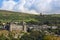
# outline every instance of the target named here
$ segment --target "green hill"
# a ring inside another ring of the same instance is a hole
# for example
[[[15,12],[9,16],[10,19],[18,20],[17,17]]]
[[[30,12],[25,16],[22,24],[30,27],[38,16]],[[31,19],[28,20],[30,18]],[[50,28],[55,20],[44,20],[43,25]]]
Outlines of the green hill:
[[[22,21],[24,18],[24,21],[28,21],[35,18],[36,15],[32,14],[30,14],[19,12],[14,12],[10,11],[0,10],[0,21],[5,21],[3,22],[8,21]]]
[[[10,11],[0,10],[0,21],[5,22],[12,22],[10,21],[17,22],[15,21],[21,22],[23,20],[28,23],[37,24],[41,24],[54,25],[60,25],[60,14],[56,14],[44,15],[37,15],[25,13],[19,12],[14,12]]]
[[[50,15],[56,17],[60,17],[60,14],[52,14],[54,15]]]

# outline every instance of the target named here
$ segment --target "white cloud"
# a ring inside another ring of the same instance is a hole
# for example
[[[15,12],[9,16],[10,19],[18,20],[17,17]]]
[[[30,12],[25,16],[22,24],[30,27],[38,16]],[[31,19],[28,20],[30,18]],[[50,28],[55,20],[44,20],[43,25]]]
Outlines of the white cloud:
[[[19,0],[18,2],[14,2],[13,0],[9,0],[9,1],[7,1],[5,0],[3,1],[3,6],[2,6],[2,9],[6,9],[6,10],[15,10],[15,11],[19,11],[19,12],[28,12],[28,13],[30,12],[30,13],[37,13],[37,12],[52,12],[52,11],[55,12],[55,10],[58,12],[59,11],[60,11],[60,0]],[[31,7],[33,7],[32,9]],[[56,10],[56,9],[58,9]],[[58,8],[59,7],[59,8]],[[57,11],[58,10],[58,11]]]
[[[24,6],[25,4],[25,0],[20,0],[22,1],[18,1],[20,2],[16,4],[14,8],[15,10],[20,11],[24,11],[25,10]]]
[[[7,1],[5,0],[3,2],[2,9],[8,10],[12,10],[14,8],[16,3],[12,0]]]
[[[51,10],[51,5],[49,4],[53,1],[51,0],[40,0],[38,1],[36,0],[34,5],[37,11],[38,9],[39,12],[43,12],[49,10],[47,11]]]
[[[33,14],[37,14],[38,13],[34,10],[29,10],[30,6],[31,7],[35,0],[28,0],[30,1],[26,0],[20,0],[20,2],[16,4],[14,9],[17,11],[29,13]]]
[[[39,14],[34,10],[29,10],[31,11],[27,11],[27,13],[34,14]]]
[[[26,8],[30,8],[32,5],[33,3],[34,5],[35,0],[26,0],[25,6]]]

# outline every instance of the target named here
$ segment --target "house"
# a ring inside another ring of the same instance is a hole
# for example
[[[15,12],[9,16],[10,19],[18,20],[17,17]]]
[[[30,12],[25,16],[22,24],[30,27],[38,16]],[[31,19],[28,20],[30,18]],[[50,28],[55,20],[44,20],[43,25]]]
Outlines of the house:
[[[59,27],[55,26],[52,26],[52,29],[57,29]]]
[[[53,29],[57,29],[58,27],[57,26],[53,26],[43,25],[29,25],[27,26],[31,29],[40,31],[41,30]]]

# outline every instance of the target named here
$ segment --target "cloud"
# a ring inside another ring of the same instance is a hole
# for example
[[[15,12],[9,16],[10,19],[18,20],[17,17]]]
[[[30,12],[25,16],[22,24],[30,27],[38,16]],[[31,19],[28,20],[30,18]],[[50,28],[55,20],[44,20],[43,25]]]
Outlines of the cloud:
[[[30,1],[26,0],[20,0],[15,6],[14,10],[19,11],[17,12],[21,11],[19,12],[24,12],[33,14],[37,14],[37,12],[33,9],[34,10],[29,10],[30,6],[31,7],[35,0],[28,0]]]
[[[25,6],[25,0],[21,0],[15,5],[14,10],[19,11],[24,11],[25,9],[24,4]]]
[[[12,10],[15,6],[16,3],[12,0],[4,0],[3,2],[2,9],[8,10]]]
[[[39,12],[46,12],[51,10],[51,4],[50,4],[52,0],[40,0],[38,1],[36,0],[34,4],[35,9]]]
[[[24,6],[27,8],[29,8],[34,4],[35,0],[26,0],[26,2]]]
[[[34,13],[38,13],[42,12],[47,13],[51,13],[60,12],[60,0],[17,0],[19,1],[15,0],[16,1],[12,0],[7,0],[9,1],[5,0],[3,1],[3,5],[1,9],[10,10],[18,11],[19,12],[23,12]]]
[[[52,11],[58,13],[60,13],[60,0],[53,0],[51,6],[52,4]]]

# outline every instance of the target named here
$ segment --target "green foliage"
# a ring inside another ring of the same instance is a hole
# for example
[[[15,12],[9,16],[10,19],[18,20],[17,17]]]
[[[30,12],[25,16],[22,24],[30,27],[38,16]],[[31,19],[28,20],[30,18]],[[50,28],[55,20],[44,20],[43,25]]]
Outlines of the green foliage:
[[[5,22],[9,21],[7,22],[13,21],[22,21],[23,20],[27,22],[28,21],[31,19],[34,19],[35,15],[31,14],[33,15],[24,13],[13,12],[5,11],[0,11],[0,21]]]
[[[8,40],[8,38],[2,34],[0,37],[0,40]]]
[[[52,35],[48,35],[44,36],[43,40],[60,40],[60,37]]]
[[[46,24],[51,26],[54,25],[60,26],[60,15],[59,17],[60,14],[45,15],[41,16],[42,15],[36,15],[24,13],[15,12],[5,11],[1,11],[0,9],[0,21],[5,22],[12,22],[10,21],[17,22],[15,21],[20,22],[23,20],[26,22],[28,23],[26,24],[30,23],[33,24],[37,24],[41,25]]]
[[[26,34],[22,36],[20,40],[42,40],[43,38],[43,34],[39,31],[31,31],[30,34]]]
[[[11,34],[13,33],[8,32],[10,33],[7,35],[3,35],[5,34],[0,35],[0,40],[60,40],[60,37],[52,35],[45,35],[45,33],[44,32],[36,31],[32,31],[29,33],[22,33],[24,34],[20,37],[14,38],[15,37]]]

